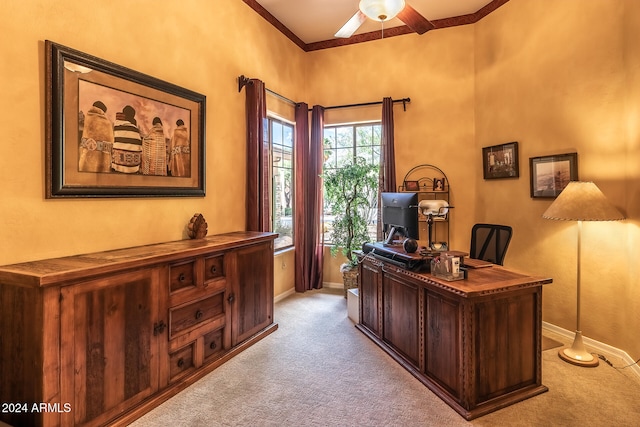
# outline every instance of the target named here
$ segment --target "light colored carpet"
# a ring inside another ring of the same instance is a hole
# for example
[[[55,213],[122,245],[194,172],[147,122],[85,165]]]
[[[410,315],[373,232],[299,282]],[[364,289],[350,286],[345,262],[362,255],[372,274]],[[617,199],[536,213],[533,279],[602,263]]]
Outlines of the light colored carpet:
[[[133,427],[178,426],[475,426],[640,426],[640,380],[631,372],[616,370],[603,363],[598,368],[580,368],[561,361],[557,355],[557,346],[543,352],[543,382],[550,391],[480,418],[467,422],[357,330],[347,317],[346,302],[340,290],[319,290],[293,295],[275,305],[275,314],[278,330],[220,367],[198,382],[133,423]]]

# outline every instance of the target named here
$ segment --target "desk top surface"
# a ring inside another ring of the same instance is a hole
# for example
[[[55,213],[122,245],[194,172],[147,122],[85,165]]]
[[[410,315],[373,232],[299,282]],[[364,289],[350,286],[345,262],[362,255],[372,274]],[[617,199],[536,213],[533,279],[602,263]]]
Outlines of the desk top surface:
[[[469,268],[467,279],[452,281],[439,278],[428,272],[416,272],[386,262],[377,258],[373,258],[372,262],[382,265],[384,271],[404,276],[454,293],[466,297],[471,297],[509,291],[521,288],[534,287],[552,283],[552,278],[536,276],[494,264],[487,265],[483,263],[480,268]]]

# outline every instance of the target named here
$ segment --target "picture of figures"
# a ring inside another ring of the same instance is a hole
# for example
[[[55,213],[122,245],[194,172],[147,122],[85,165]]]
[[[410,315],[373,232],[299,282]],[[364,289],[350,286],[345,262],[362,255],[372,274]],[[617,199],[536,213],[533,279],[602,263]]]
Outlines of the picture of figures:
[[[205,197],[206,170],[205,147],[206,96],[179,86],[49,41],[45,39],[47,83],[45,87],[46,111],[46,137],[45,154],[46,198],[105,197]]]
[[[484,179],[508,178],[514,178],[519,177],[518,148],[517,142],[514,142],[506,144],[493,146],[483,148],[483,175]]]
[[[182,108],[87,81],[79,80],[78,90],[79,124],[79,151],[78,168],[79,172],[133,174],[163,176],[190,177],[191,170],[190,112]]]

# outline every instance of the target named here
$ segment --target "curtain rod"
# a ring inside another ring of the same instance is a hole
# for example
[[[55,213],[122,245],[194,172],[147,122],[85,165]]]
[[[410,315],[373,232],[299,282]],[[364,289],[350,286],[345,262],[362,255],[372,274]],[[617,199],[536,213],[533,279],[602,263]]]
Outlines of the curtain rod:
[[[265,88],[265,91],[278,98],[294,106],[296,106],[298,103],[294,101],[267,88]],[[242,75],[241,74],[238,78],[238,92],[240,92],[245,85],[248,84],[251,79]]]
[[[361,107],[364,106],[378,105],[382,104],[382,101],[375,101],[371,102],[352,104],[324,107],[325,110],[333,109]],[[264,89],[274,96],[280,99],[293,105],[297,105],[298,103],[287,98],[267,88]],[[238,78],[238,92],[240,92],[245,85],[251,80],[249,78],[241,74]],[[393,103],[397,103],[402,102],[403,106],[403,110],[406,111],[406,104],[411,102],[410,98],[409,97],[405,98],[392,100]],[[308,111],[312,111],[311,107]]]
[[[344,105],[324,107],[325,110],[333,109],[346,108],[359,107],[364,106],[379,105],[383,103],[382,101],[372,101],[374,102],[361,103]],[[397,103],[402,102],[403,106],[403,110],[406,111],[406,103],[410,103],[410,98],[405,98],[392,100],[393,103]]]

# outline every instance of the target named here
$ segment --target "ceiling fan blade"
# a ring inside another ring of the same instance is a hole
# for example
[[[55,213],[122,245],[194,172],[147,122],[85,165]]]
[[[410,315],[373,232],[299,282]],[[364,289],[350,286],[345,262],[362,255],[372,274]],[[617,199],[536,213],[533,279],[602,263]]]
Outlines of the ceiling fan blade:
[[[335,37],[342,38],[347,38],[351,37],[356,30],[366,21],[367,17],[359,9],[335,35]]]
[[[425,18],[418,12],[408,4],[406,4],[403,10],[398,13],[397,17],[407,25],[410,29],[419,34],[423,34],[428,31],[435,28],[434,24]]]

